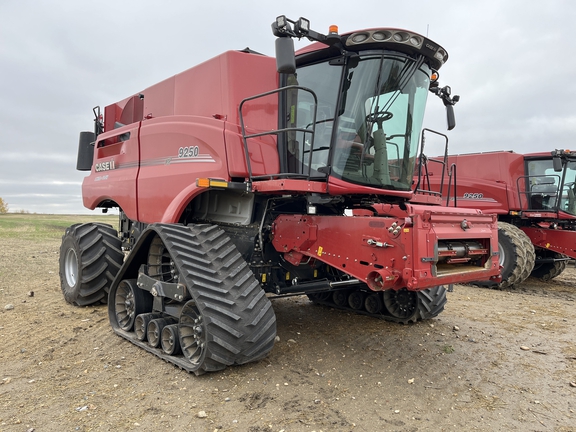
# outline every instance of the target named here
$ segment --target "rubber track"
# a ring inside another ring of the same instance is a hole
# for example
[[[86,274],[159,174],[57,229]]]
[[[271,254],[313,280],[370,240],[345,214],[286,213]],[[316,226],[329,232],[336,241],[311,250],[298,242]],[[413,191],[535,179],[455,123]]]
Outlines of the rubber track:
[[[384,311],[382,313],[372,314],[364,310],[359,310],[353,309],[347,306],[342,307],[337,305],[330,300],[318,300],[313,297],[309,297],[314,303],[336,309],[346,311],[392,322],[406,324],[428,319],[434,318],[443,311],[447,301],[446,290],[444,286],[440,285],[435,287],[423,290],[417,292],[418,300],[418,305],[412,316],[404,318],[395,317]],[[367,294],[372,294],[372,291],[367,291]]]
[[[568,261],[563,259],[562,261],[557,261],[550,263],[543,263],[537,266],[535,266],[530,275],[531,276],[542,280],[543,281],[548,281],[558,276],[566,269]],[[545,256],[552,258],[565,258],[565,256],[561,254],[554,252],[549,251]]]
[[[65,290],[66,279],[61,261],[60,265],[60,273],[61,285],[66,301],[77,306],[84,306],[106,301],[109,288],[122,264],[124,257],[121,247],[121,242],[116,231],[110,225],[95,223],[87,223],[83,224],[75,224],[67,228],[64,235],[60,251],[60,260],[64,259],[71,241],[77,245],[80,284],[76,292]]]
[[[180,283],[185,284],[204,320],[206,338],[205,357],[197,364],[193,364],[182,355],[176,356],[167,355],[159,348],[153,348],[146,343],[137,340],[134,333],[129,333],[113,327],[116,333],[149,352],[185,370],[199,375],[205,372],[224,369],[228,365],[249,363],[265,357],[273,347],[276,335],[276,318],[270,302],[251,271],[230,239],[219,227],[211,225],[193,225],[189,226],[153,224],[150,228],[154,230],[161,239],[168,250],[178,272]]]

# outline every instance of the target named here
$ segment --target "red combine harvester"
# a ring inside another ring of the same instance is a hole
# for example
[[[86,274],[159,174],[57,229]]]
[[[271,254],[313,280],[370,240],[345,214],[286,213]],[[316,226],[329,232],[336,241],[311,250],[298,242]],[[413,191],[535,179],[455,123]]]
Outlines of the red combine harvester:
[[[555,151],[529,154],[518,154],[511,151],[502,151],[448,156],[448,165],[457,167],[457,182],[449,181],[453,185],[444,187],[444,192],[453,191],[456,183],[456,193],[452,193],[451,203],[459,208],[475,208],[487,213],[497,213],[499,221],[499,245],[502,280],[499,284],[484,282],[478,283],[506,287],[519,284],[531,276],[547,281],[557,276],[566,268],[568,260],[576,258],[576,153],[568,150]],[[423,184],[439,192],[439,185],[447,172],[445,163],[436,163],[431,159],[427,165],[428,177]]]
[[[453,111],[454,98],[432,78],[448,58],[444,49],[429,39],[408,31],[388,28],[359,31],[340,35],[334,27],[327,36],[311,30],[307,20],[292,21],[280,16],[272,26],[276,38],[276,59],[247,50],[227,52],[105,108],[103,118],[95,107],[95,132],[81,132],[77,169],[91,171],[83,183],[83,198],[86,208],[120,209],[120,233],[105,225],[91,223],[71,226],[62,239],[60,273],[65,300],[78,306],[108,301],[110,323],[116,333],[142,348],[195,374],[262,359],[272,349],[276,334],[276,322],[270,298],[306,294],[312,301],[401,323],[431,318],[443,311],[447,296],[444,285],[499,277],[496,217],[474,210],[449,208],[413,201],[412,182],[420,132],[428,90],[440,96],[447,107],[450,128],[454,126]],[[293,37],[305,37],[316,42],[294,55]]]

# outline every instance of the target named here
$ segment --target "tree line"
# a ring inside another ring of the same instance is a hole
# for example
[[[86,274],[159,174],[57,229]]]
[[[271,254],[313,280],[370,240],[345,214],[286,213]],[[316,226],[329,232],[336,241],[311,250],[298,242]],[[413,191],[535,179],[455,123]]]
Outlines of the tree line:
[[[3,214],[8,213],[8,204],[4,199],[0,197],[0,214]]]

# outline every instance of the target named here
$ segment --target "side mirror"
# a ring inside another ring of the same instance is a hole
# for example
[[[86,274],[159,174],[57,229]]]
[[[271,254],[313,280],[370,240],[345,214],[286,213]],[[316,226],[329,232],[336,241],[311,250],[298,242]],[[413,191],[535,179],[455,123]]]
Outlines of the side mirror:
[[[277,67],[277,71],[280,73],[293,74],[296,70],[296,66],[294,50],[294,43],[292,37],[278,37],[275,42],[276,59]]]
[[[446,107],[448,130],[453,130],[456,124],[454,110],[453,106],[460,100],[460,96],[455,95],[451,98],[451,88],[447,86],[440,88],[437,82],[433,82],[430,87],[429,90],[436,95],[442,99],[443,103]]]
[[[453,105],[449,104],[450,105],[446,105],[447,123],[447,129],[450,130],[454,129],[456,125],[454,110],[454,109]]]
[[[563,169],[562,164],[562,160],[560,157],[556,156],[554,156],[552,160],[553,160],[553,168],[555,172],[561,172]]]
[[[80,132],[77,161],[76,169],[80,171],[90,171],[92,168],[94,152],[94,142],[97,136],[92,132]]]

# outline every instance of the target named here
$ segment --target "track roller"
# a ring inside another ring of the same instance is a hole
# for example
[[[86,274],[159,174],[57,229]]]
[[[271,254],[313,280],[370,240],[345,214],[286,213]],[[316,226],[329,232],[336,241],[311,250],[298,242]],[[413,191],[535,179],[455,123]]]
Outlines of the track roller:
[[[162,317],[162,314],[158,313],[145,313],[137,316],[135,320],[134,327],[135,332],[136,336],[139,341],[146,341],[148,334],[148,326],[151,321]]]
[[[380,293],[373,293],[366,296],[364,303],[365,310],[370,314],[377,314],[381,313],[383,306],[383,302]]]
[[[178,324],[171,324],[166,326],[162,329],[161,338],[161,345],[163,352],[170,356],[179,354],[181,352],[180,345],[178,328]]]
[[[353,309],[359,311],[357,310],[362,310],[364,307],[364,300],[365,302],[366,293],[362,291],[353,291],[349,294],[348,299],[348,305]]]
[[[337,308],[342,308],[348,305],[348,292],[343,290],[338,290],[333,292],[332,299],[333,302]]]
[[[170,318],[158,318],[152,320],[148,323],[147,330],[147,339],[150,346],[155,347],[160,346],[161,340],[161,336],[163,329],[166,325],[173,324],[177,321]]]

